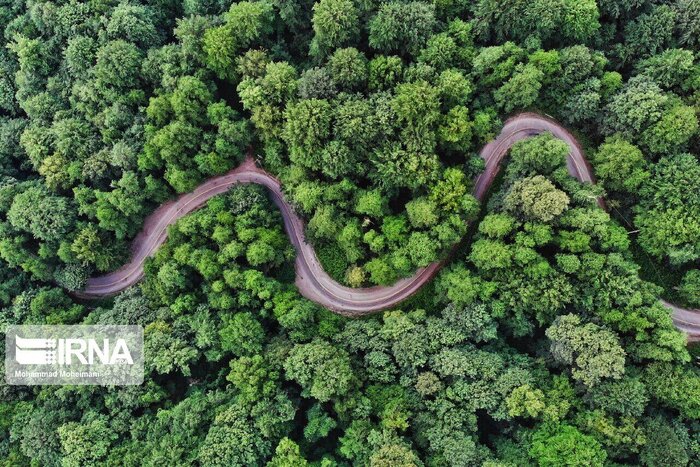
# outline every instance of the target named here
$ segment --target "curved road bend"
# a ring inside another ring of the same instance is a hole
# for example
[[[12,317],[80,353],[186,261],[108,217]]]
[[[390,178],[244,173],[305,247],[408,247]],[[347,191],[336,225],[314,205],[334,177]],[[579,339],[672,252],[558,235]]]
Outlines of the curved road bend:
[[[143,229],[133,241],[131,261],[115,271],[99,277],[89,278],[85,288],[76,294],[87,299],[112,295],[136,283],[142,278],[144,262],[166,240],[168,227],[180,218],[202,206],[212,197],[225,192],[235,183],[254,183],[264,186],[270,191],[273,201],[281,211],[286,231],[297,252],[296,261],[296,285],[303,296],[344,316],[360,316],[392,307],[415,293],[441,269],[445,262],[436,262],[418,270],[413,276],[402,279],[390,286],[380,286],[365,288],[349,288],[334,281],[323,269],[311,245],[305,241],[303,222],[284,198],[279,180],[256,166],[252,159],[248,158],[244,163],[227,173],[207,180],[193,191],[163,204],[146,218]],[[583,151],[575,137],[555,121],[533,113],[522,113],[507,120],[499,136],[482,148],[480,155],[486,162],[485,170],[475,181],[474,196],[482,202],[500,168],[501,162],[514,143],[540,133],[548,132],[567,143],[570,149],[567,165],[569,173],[582,182],[595,183],[590,165],[583,155]],[[700,340],[700,310],[690,310],[681,308],[662,300],[663,304],[672,310],[672,318],[677,327],[688,334],[690,340]],[[597,203],[605,209],[605,201],[600,197]]]

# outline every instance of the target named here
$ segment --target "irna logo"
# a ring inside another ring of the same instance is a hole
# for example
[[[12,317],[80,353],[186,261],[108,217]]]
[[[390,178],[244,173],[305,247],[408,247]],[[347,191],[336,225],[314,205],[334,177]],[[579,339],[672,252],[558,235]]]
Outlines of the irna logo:
[[[143,382],[144,362],[143,327],[130,325],[8,325],[5,330],[5,382],[12,385],[60,385],[64,384],[77,385],[137,385]]]
[[[77,363],[91,365],[97,362],[104,364],[133,364],[133,359],[125,340],[120,338],[111,344],[110,339],[103,339],[100,343],[95,339],[72,338],[62,339],[22,338],[16,334],[15,339],[16,350],[15,359],[18,364],[25,365],[51,364],[66,365]]]

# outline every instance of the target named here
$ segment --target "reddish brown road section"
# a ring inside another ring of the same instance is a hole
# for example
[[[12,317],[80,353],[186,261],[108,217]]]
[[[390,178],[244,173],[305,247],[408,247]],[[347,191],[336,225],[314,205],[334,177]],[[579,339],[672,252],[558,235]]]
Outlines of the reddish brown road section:
[[[194,190],[160,206],[146,220],[142,231],[133,242],[131,261],[112,273],[88,279],[86,287],[79,295],[86,298],[112,295],[136,283],[142,278],[144,261],[166,241],[168,227],[185,215],[202,206],[208,199],[225,192],[235,183],[253,183],[265,186],[270,191],[273,201],[281,211],[286,231],[297,252],[296,263],[296,285],[303,296],[325,307],[345,316],[359,316],[389,308],[401,302],[416,292],[437,273],[444,263],[437,262],[419,270],[412,276],[401,280],[390,286],[381,286],[366,288],[349,288],[334,281],[323,269],[311,245],[306,242],[304,235],[304,224],[284,198],[279,181],[255,165],[250,157],[241,165],[227,174],[209,179]],[[482,201],[500,168],[501,161],[515,142],[543,132],[548,132],[567,143],[571,151],[566,163],[570,174],[582,182],[594,183],[592,171],[577,140],[567,130],[551,119],[532,113],[522,113],[508,120],[497,138],[486,145],[479,154],[486,162],[486,169],[475,181],[474,196]],[[684,309],[662,301],[668,307],[672,310],[674,323],[692,339],[700,339],[700,311]],[[598,204],[605,209],[604,200],[600,197]]]

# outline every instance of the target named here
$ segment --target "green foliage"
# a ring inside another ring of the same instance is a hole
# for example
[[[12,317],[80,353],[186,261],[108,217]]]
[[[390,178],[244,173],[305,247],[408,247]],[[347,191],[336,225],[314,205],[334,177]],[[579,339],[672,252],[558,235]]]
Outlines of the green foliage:
[[[630,80],[620,93],[614,95],[607,107],[603,127],[604,131],[608,133],[619,132],[629,141],[638,140],[642,146],[653,154],[660,155],[669,155],[684,149],[690,139],[698,130],[698,120],[692,109],[680,103],[675,96],[664,93],[658,85],[645,76],[638,76]]]
[[[228,12],[224,15],[226,23],[215,28],[208,29],[203,37],[202,48],[206,56],[206,65],[216,73],[221,79],[231,79],[235,77],[235,59],[237,54],[259,41],[270,32],[273,19],[272,6],[265,2],[251,2],[245,1],[232,4]]]
[[[514,1],[498,2],[487,0],[480,0],[475,7],[477,29],[483,37],[488,37],[493,34],[500,42],[510,37],[521,41],[531,36],[543,41],[551,41],[556,38],[571,42],[585,42],[593,37],[600,27],[597,2],[589,1],[578,2],[572,1],[545,2],[537,1],[525,4]]]
[[[280,442],[275,450],[275,455],[267,465],[270,467],[305,467],[309,463],[300,455],[299,446],[288,438],[283,438]]]
[[[593,156],[596,174],[609,190],[625,191],[634,193],[650,176],[643,153],[636,147],[619,136],[614,136],[606,139]]]
[[[508,211],[522,216],[527,220],[532,220],[546,222],[550,222],[565,211],[569,204],[569,197],[563,192],[559,190],[548,180],[540,175],[538,175],[517,181],[512,185],[504,200],[504,205]]]
[[[700,399],[698,395],[700,391],[700,381],[696,369],[677,367],[667,364],[659,364],[649,365],[644,374],[644,381],[648,388],[651,395],[671,407],[679,411],[683,417],[690,419],[698,417],[700,413]]]
[[[540,70],[531,65],[526,65],[522,67],[516,67],[515,72],[511,78],[502,86],[494,92],[494,99],[499,106],[504,112],[509,113],[516,109],[524,109],[532,105],[537,100],[542,80],[544,76]]]
[[[700,306],[700,270],[695,269],[687,271],[683,278],[680,287],[680,292],[684,299],[692,306]]]
[[[110,446],[117,439],[117,435],[109,426],[106,417],[93,414],[88,414],[82,423],[71,422],[61,426],[57,429],[61,442],[61,446],[66,455],[62,460],[62,465],[69,466],[79,466],[88,463],[100,462],[107,456]]]
[[[146,371],[144,385],[131,387],[5,387],[0,398],[0,465],[368,465],[697,465],[700,461],[698,372],[668,310],[657,301],[661,289],[638,278],[652,276],[649,256],[664,270],[667,293],[699,306],[697,180],[700,4],[695,0],[665,2],[544,0],[400,2],[187,0],[183,2],[6,2],[0,9],[4,46],[0,52],[0,324],[135,324],[145,327]],[[146,215],[164,201],[238,165],[246,153],[279,178],[288,200],[306,221],[306,234],[328,274],[351,287],[389,285],[436,260],[450,261],[425,289],[397,309],[362,319],[346,319],[300,296],[293,284],[294,254],[280,217],[261,187],[237,186],[171,226],[166,243],[145,263],[145,281],[110,300],[77,303],[67,291],[81,289],[87,277],[122,265]],[[565,169],[569,146],[551,135],[521,133],[481,223],[468,229],[482,206],[471,196],[472,179],[484,168],[478,149],[496,137],[509,113],[533,108],[569,125],[588,153],[602,188],[576,182]],[[595,206],[605,188],[610,214]]]
[[[529,451],[530,456],[541,466],[557,466],[561,465],[572,466],[603,466],[607,456],[605,452],[594,438],[582,433],[574,427],[569,425],[557,425],[553,426],[543,425],[533,435],[532,445]]]
[[[679,436],[667,422],[662,419],[657,417],[649,420],[645,427],[645,432],[647,440],[640,454],[640,460],[646,465],[657,465],[662,464],[670,466],[683,466],[688,464],[688,455]]]
[[[367,80],[367,60],[365,56],[355,48],[345,48],[343,49],[338,49],[331,57],[328,64],[332,75],[332,80],[340,89],[349,91],[364,88]]]
[[[293,419],[294,411],[290,401],[284,395],[279,395],[272,400],[259,402],[251,407],[235,402],[217,414],[201,446],[198,458],[203,463],[214,466],[237,465],[248,465],[258,463],[272,455],[272,445],[280,439],[286,424]]]
[[[237,356],[251,356],[261,352],[264,335],[264,329],[251,313],[238,313],[225,322],[224,326],[220,329],[221,345],[224,351],[230,351]]]
[[[408,3],[390,2],[381,5],[376,16],[369,22],[369,46],[381,53],[389,53],[416,54],[425,43],[432,33],[436,23],[434,5],[418,1]]]
[[[647,57],[657,53],[670,44],[676,19],[676,14],[670,6],[666,5],[658,5],[647,13],[641,14],[637,18],[626,25],[623,32],[625,40],[624,46],[625,53],[633,57]]]
[[[550,352],[556,361],[564,364],[573,366],[572,377],[588,386],[594,386],[604,378],[619,379],[624,372],[625,354],[616,337],[613,333],[592,323],[582,325],[581,320],[578,316],[569,314],[558,317],[545,333],[551,342]]]
[[[200,182],[203,176],[222,173],[241,161],[246,147],[250,141],[246,122],[240,119],[236,111],[226,105],[223,101],[215,102],[212,92],[203,81],[191,76],[183,76],[177,81],[177,85],[173,92],[164,94],[152,99],[146,111],[150,122],[146,127],[147,140],[144,149],[144,154],[139,157],[139,167],[146,169],[165,169],[164,177],[177,192],[189,191]]]
[[[320,170],[322,162],[319,156],[324,140],[330,135],[331,109],[329,101],[318,99],[303,100],[296,104],[287,108],[285,113],[286,123],[284,137],[289,147],[290,159],[294,162],[313,170]]]
[[[342,280],[349,265],[348,259],[343,256],[343,252],[336,244],[331,243],[326,245],[321,245],[316,249],[316,253],[324,269],[329,275],[337,280]]]
[[[53,195],[39,184],[28,188],[15,196],[7,214],[8,221],[16,228],[20,229],[32,235],[35,239],[47,241],[62,237],[68,233],[69,229],[73,226],[75,215],[69,199]]]
[[[284,363],[285,372],[288,379],[298,382],[303,387],[303,395],[314,398],[325,403],[333,397],[342,396],[349,390],[352,377],[349,358],[345,352],[322,340],[316,340],[308,344],[298,345],[292,349]]]
[[[650,179],[642,187],[640,191],[641,198],[634,221],[636,226],[640,229],[639,244],[650,254],[658,258],[667,257],[674,264],[681,264],[693,261],[700,257],[700,224],[698,224],[700,204],[696,195],[699,191],[697,176],[700,172],[700,165],[695,157],[689,154],[685,154],[668,158],[664,158],[655,166]]]
[[[352,1],[346,0],[321,0],[313,6],[313,29],[315,34],[311,46],[310,54],[318,56],[322,56],[332,50],[347,44],[356,39],[359,34],[359,14],[355,5]]]

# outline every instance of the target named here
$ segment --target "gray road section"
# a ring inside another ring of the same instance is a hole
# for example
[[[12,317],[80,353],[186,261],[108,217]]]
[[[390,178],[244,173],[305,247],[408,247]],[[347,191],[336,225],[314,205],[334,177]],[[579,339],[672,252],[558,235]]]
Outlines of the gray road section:
[[[226,174],[209,179],[194,190],[162,205],[146,218],[143,229],[132,242],[132,259],[119,269],[108,274],[88,279],[85,289],[75,295],[87,298],[93,298],[113,295],[136,283],[143,277],[144,263],[166,240],[168,227],[182,217],[202,206],[212,197],[225,192],[235,183],[254,183],[264,186],[270,191],[272,199],[281,211],[286,231],[297,252],[296,263],[296,285],[303,296],[341,315],[355,317],[390,308],[414,294],[442,268],[444,261],[437,262],[416,271],[413,276],[399,280],[392,285],[363,288],[349,288],[333,280],[323,269],[312,246],[304,238],[304,223],[284,197],[279,181],[256,165],[249,157],[244,163]],[[576,138],[554,120],[534,113],[522,113],[511,118],[507,121],[498,137],[484,146],[480,153],[486,164],[485,170],[475,181],[474,196],[482,202],[500,168],[500,164],[510,148],[516,142],[547,131],[568,144],[570,151],[566,164],[570,174],[582,182],[595,183],[593,172]],[[672,318],[677,327],[688,334],[690,340],[700,340],[700,311],[681,308],[662,300],[663,304],[672,310]],[[600,197],[597,203],[605,209],[605,201]]]

